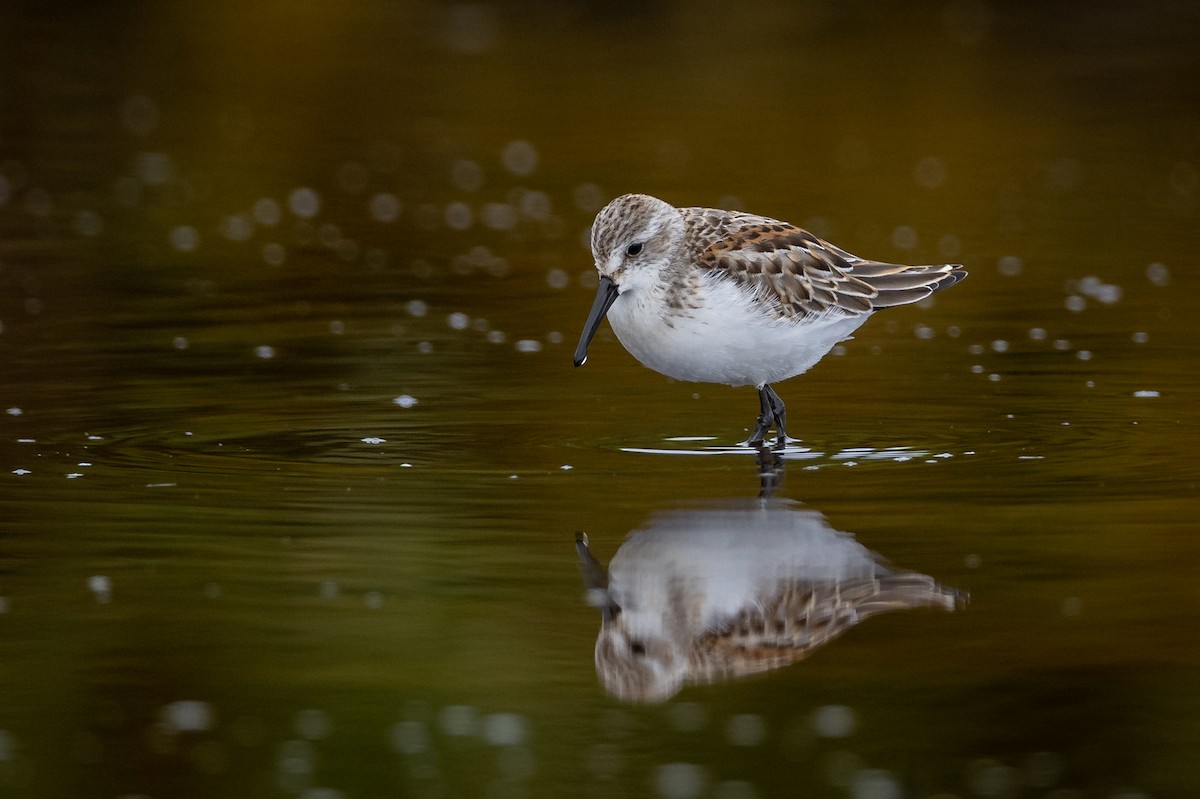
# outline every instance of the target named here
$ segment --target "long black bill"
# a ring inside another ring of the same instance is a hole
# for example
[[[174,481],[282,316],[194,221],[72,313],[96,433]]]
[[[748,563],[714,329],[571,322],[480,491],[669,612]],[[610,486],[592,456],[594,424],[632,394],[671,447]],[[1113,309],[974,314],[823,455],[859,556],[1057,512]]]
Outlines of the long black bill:
[[[619,294],[617,285],[607,275],[600,278],[597,294],[587,319],[578,345],[574,355],[574,364],[577,368],[587,361],[587,349],[607,312]]]
[[[605,622],[611,621],[619,615],[620,609],[608,591],[608,572],[590,552],[586,533],[577,532],[575,540],[581,575],[588,595],[588,601],[599,609]]]

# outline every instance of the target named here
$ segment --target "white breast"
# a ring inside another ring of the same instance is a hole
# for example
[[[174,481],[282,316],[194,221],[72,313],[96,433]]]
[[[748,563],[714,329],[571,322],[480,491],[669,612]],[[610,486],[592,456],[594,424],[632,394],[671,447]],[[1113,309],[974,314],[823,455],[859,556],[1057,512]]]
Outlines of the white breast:
[[[699,308],[678,310],[668,306],[665,292],[650,289],[629,291],[619,296],[607,315],[620,342],[644,365],[667,376],[684,381],[721,383],[736,386],[772,383],[801,374],[826,355],[835,344],[849,337],[871,314],[809,318],[796,321],[777,318],[731,281],[706,276],[697,284]]]
[[[628,629],[661,635],[661,631],[682,624],[706,626],[731,617],[766,600],[785,581],[836,583],[871,580],[877,568],[874,555],[851,537],[834,530],[819,512],[746,502],[659,514],[648,527],[634,531],[614,556],[609,567],[609,587],[626,616]],[[688,599],[681,607],[693,615],[687,619],[664,619],[664,614],[678,610],[671,596],[681,594]]]

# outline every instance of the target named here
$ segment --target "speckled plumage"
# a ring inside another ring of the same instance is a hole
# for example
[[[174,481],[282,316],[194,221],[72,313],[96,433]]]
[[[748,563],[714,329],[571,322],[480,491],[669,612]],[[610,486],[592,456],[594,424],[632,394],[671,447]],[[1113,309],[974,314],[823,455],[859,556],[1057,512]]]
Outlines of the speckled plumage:
[[[596,671],[607,691],[628,701],[664,701],[685,685],[729,680],[785,666],[803,658],[870,616],[887,611],[928,606],[952,610],[965,600],[965,593],[941,586],[927,575],[893,571],[853,538],[832,528],[821,514],[784,501],[754,501],[705,506],[662,514],[630,535],[614,556],[606,573],[591,556],[584,537],[577,546],[603,618],[595,649]]]
[[[616,198],[598,213],[592,229],[591,247],[602,282],[574,359],[581,366],[592,336],[605,314],[623,345],[644,365],[678,380],[758,386],[762,411],[750,441],[760,440],[773,422],[784,440],[784,407],[769,384],[803,373],[861,325],[877,309],[915,302],[962,279],[967,273],[954,264],[909,266],[862,259],[786,222],[747,213],[706,208],[677,208],[649,195],[629,194]]]

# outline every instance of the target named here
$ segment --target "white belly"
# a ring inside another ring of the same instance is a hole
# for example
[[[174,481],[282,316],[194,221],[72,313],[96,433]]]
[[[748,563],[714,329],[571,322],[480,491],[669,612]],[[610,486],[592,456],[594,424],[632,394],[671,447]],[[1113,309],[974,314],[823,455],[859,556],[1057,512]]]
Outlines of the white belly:
[[[727,281],[709,280],[702,285],[701,308],[686,311],[691,316],[673,315],[661,297],[649,291],[629,291],[619,296],[607,314],[614,331],[625,348],[647,367],[681,381],[721,383],[734,386],[771,384],[805,372],[864,323],[869,313],[849,317],[835,316],[795,321],[775,318],[754,305],[738,287]]]

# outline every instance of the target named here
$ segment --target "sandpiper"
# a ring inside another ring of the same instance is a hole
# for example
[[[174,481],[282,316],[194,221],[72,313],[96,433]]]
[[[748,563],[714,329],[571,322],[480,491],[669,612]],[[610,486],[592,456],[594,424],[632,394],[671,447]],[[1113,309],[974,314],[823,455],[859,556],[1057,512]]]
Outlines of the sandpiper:
[[[770,384],[804,373],[881,308],[916,302],[963,279],[967,273],[957,264],[911,266],[868,260],[851,254],[790,223],[748,213],[697,207],[678,208],[644,193],[618,196],[598,213],[592,228],[591,248],[600,277],[598,291],[573,358],[577,367],[586,361],[588,347],[605,315],[623,346],[645,366],[677,380],[757,387],[761,410],[747,444],[760,444],[774,424],[779,448],[787,443],[785,405]]]
[[[787,502],[755,499],[682,508],[658,515],[628,536],[605,569],[590,551],[586,534],[576,534],[576,547],[589,602],[601,611],[601,626],[595,646],[595,665],[602,683],[609,692],[625,701],[662,702],[688,684],[720,682],[783,667],[803,658],[868,617],[887,611],[923,607],[954,610],[964,604],[968,595],[922,574],[894,570],[850,535],[835,530],[821,513]]]

